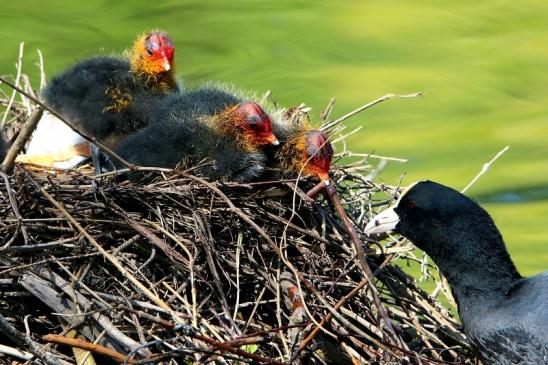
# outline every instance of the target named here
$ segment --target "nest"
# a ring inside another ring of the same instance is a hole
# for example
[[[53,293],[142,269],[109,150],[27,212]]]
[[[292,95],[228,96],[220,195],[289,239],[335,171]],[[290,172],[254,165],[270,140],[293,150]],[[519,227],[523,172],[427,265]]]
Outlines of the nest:
[[[320,194],[312,200],[304,193],[315,186],[306,179],[244,184],[210,182],[186,172],[150,171],[156,178],[141,186],[117,181],[110,176],[93,177],[89,166],[76,171],[51,173],[17,164],[12,173],[0,175],[0,344],[0,356],[22,362],[34,359],[35,363],[55,364],[114,363],[143,364],[147,363],[180,364],[200,363],[333,364],[362,363],[467,364],[475,361],[460,326],[447,309],[416,285],[416,281],[397,266],[414,259],[410,242],[389,238],[378,242],[359,234],[371,216],[391,203],[400,189],[371,181],[376,173],[365,157],[350,163],[340,158],[351,154],[343,146],[332,172],[334,188],[365,249],[360,261],[344,220],[328,198]],[[14,120],[26,112],[16,101],[11,106]],[[364,264],[370,268],[373,278],[364,268]]]

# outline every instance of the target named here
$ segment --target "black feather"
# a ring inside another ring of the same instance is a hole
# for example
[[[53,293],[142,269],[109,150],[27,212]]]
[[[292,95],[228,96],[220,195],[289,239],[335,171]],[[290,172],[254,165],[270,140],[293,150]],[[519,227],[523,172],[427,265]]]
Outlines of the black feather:
[[[155,105],[166,96],[166,92],[157,88],[143,76],[132,73],[129,61],[121,58],[101,56],[88,59],[78,63],[59,75],[53,78],[43,93],[43,97],[48,105],[70,121],[79,129],[85,133],[100,140],[105,140],[113,136],[127,134],[137,130],[147,125]],[[128,106],[118,111],[114,110],[115,101],[111,98],[113,93],[118,93],[122,99],[128,100]]]
[[[0,131],[0,164],[1,164],[5,157],[9,146],[2,133]]]
[[[204,87],[199,89],[168,97],[159,108],[153,122],[149,126],[130,136],[115,150],[121,157],[134,164],[141,166],[175,168],[179,163],[184,162],[185,167],[201,165],[197,172],[212,179],[217,180],[250,181],[257,178],[264,169],[265,156],[261,151],[249,152],[241,150],[235,145],[233,137],[221,134],[203,122],[202,118],[212,116],[243,101],[231,92],[214,87]],[[132,181],[140,178],[143,174],[131,174]]]

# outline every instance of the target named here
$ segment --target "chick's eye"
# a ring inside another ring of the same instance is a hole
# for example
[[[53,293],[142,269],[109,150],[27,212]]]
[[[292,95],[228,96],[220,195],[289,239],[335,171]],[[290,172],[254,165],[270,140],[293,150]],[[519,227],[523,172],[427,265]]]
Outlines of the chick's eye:
[[[411,200],[409,200],[407,204],[408,208],[410,209],[414,209],[416,206],[415,201]]]
[[[150,49],[147,49],[146,51],[149,56],[152,56],[154,52]]]

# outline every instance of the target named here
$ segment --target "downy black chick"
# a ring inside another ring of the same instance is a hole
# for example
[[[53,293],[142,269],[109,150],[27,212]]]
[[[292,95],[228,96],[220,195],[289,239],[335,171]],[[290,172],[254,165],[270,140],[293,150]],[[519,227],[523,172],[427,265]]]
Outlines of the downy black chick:
[[[97,139],[112,148],[128,135],[142,128],[148,124],[156,107],[166,96],[179,90],[174,77],[174,56],[175,46],[169,36],[163,31],[155,30],[139,36],[135,41],[129,58],[110,56],[95,56],[77,63],[52,79],[42,94],[47,105],[59,113],[82,132]],[[55,155],[57,151],[47,146],[30,149],[36,152],[26,158],[27,162],[52,160],[52,165],[56,162],[54,158],[45,157],[40,155]],[[49,123],[46,129],[50,130],[58,123],[60,132],[66,130],[59,121],[44,118],[44,123]],[[88,143],[81,139],[69,137],[69,143]],[[72,148],[65,146],[59,155],[65,156]],[[50,144],[56,144],[55,139]]]
[[[179,165],[185,168],[200,165],[196,172],[214,180],[251,181],[260,177],[265,168],[266,157],[261,146],[268,144],[278,144],[278,140],[272,132],[270,118],[257,103],[244,100],[230,92],[217,87],[208,86],[180,94],[171,96],[163,102],[153,123],[123,141],[115,152],[132,164],[143,166],[173,168]],[[129,177],[134,180],[143,174],[133,174]],[[115,163],[117,168],[123,167],[119,163]]]

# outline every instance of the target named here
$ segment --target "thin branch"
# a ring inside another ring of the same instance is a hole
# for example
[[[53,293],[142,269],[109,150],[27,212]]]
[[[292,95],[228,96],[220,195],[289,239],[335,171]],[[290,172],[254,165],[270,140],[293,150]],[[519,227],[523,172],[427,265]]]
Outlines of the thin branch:
[[[336,99],[333,96],[328,103],[323,111],[321,112],[320,117],[322,121],[322,125],[326,123],[327,123],[329,117],[333,109]]]
[[[0,353],[13,357],[14,357],[27,361],[31,360],[34,356],[33,354],[28,352],[19,350],[15,348],[7,346],[0,344]]]
[[[19,50],[19,54],[18,59],[16,65],[17,72],[15,80],[15,85],[17,86],[19,84],[22,70],[22,63],[24,51],[24,42],[21,42],[20,45]],[[16,93],[15,89],[12,93],[11,97],[7,106],[1,122],[0,123],[0,127],[3,127],[7,119],[7,117],[16,97]]]
[[[36,128],[41,118],[43,113],[43,109],[41,106],[37,106],[27,120],[24,127],[20,132],[15,141],[9,149],[2,163],[2,169],[7,172],[11,169],[17,157],[22,150]]]
[[[423,92],[417,92],[415,93],[402,95],[394,94],[387,94],[366,104],[365,104],[358,108],[344,115],[333,121],[324,124],[321,128],[322,131],[327,131],[335,127],[341,123],[345,120],[373,106],[380,103],[390,99],[401,98],[414,98],[423,95]]]
[[[44,62],[43,55],[40,49],[37,49],[38,58],[39,60],[38,65],[37,65],[40,71],[40,79],[39,90],[41,93],[44,89],[46,85],[46,78]]]
[[[485,163],[480,171],[468,185],[463,189],[462,189],[461,193],[464,193],[472,187],[480,177],[486,173],[489,169],[492,164],[507,151],[510,147],[506,146],[493,157],[489,162]]]
[[[348,234],[355,250],[356,257],[370,284],[369,286],[376,306],[389,332],[396,342],[397,345],[399,342],[391,321],[379,297],[378,289],[372,283],[373,274],[367,262],[366,256],[362,244],[352,223],[348,217],[338,194],[332,184],[328,186],[326,186],[326,191],[331,201],[343,223],[344,227]]]
[[[49,334],[42,336],[42,340],[46,342],[69,346],[74,348],[78,348],[105,356],[113,359],[117,361],[122,363],[133,364],[135,360],[129,358],[125,355],[113,350],[98,344],[93,343],[80,339],[75,338],[71,338],[59,335]]]
[[[404,163],[408,163],[408,159],[394,157],[378,155],[369,153],[355,153],[348,151],[347,151],[334,155],[337,157],[361,157],[378,159],[392,161]]]

